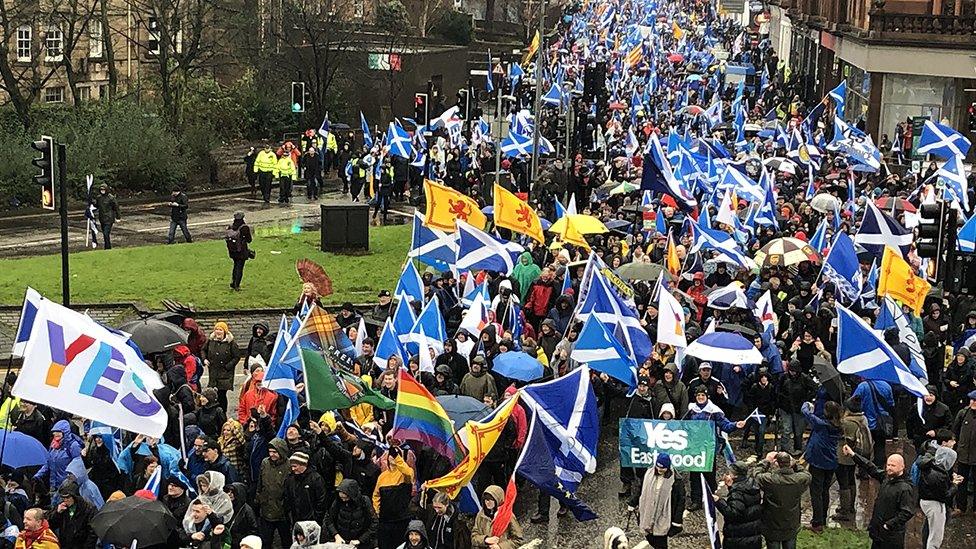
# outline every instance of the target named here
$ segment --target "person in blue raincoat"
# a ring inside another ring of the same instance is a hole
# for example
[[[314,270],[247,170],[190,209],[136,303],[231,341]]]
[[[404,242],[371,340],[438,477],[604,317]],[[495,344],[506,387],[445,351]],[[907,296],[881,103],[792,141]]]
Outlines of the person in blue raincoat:
[[[47,461],[33,477],[37,482],[47,478],[50,492],[55,492],[67,476],[67,466],[74,459],[81,456],[83,446],[81,438],[71,431],[69,422],[65,420],[57,421],[51,430],[52,438],[48,451]]]
[[[93,505],[96,510],[100,509],[104,504],[104,500],[97,486],[89,478],[83,459],[79,457],[72,460],[66,468],[67,475],[62,485],[69,482],[75,482],[79,490],[79,495]],[[52,507],[56,507],[60,500],[60,495],[56,492],[52,498]]]
[[[133,441],[121,451],[116,459],[116,463],[123,474],[133,476],[138,476],[137,464],[134,456],[152,455],[156,457],[162,470],[161,487],[168,478],[180,476],[179,464],[181,456],[177,449],[154,438],[148,438],[143,435],[137,435]]]

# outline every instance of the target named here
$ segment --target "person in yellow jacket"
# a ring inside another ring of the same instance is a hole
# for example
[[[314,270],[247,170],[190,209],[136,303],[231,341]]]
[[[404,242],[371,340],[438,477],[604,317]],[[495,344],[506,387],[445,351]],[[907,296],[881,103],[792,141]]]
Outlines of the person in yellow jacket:
[[[270,144],[257,154],[254,163],[253,170],[257,175],[264,203],[270,203],[272,182],[275,175],[275,171],[278,160]]]
[[[401,484],[412,484],[414,479],[414,471],[406,462],[403,457],[401,448],[397,446],[391,446],[389,450],[380,458],[380,465],[381,471],[378,477],[372,496],[372,500],[375,512],[380,515],[381,499],[381,489],[400,485]]]
[[[328,177],[329,171],[334,168],[338,170],[344,169],[346,166],[336,166],[336,160],[338,152],[338,145],[335,133],[330,131],[325,138],[325,151],[323,161],[323,167],[324,177]]]
[[[292,187],[292,183],[297,177],[297,168],[291,156],[286,154],[277,160],[275,167],[274,175],[279,181],[279,197],[278,202],[286,204],[291,202]]]

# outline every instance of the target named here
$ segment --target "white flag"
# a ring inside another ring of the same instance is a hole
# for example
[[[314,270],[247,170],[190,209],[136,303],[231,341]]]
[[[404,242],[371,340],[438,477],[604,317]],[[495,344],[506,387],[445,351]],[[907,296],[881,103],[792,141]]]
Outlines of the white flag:
[[[62,410],[118,428],[153,437],[161,437],[167,425],[167,412],[150,392],[163,386],[158,375],[144,363],[136,349],[130,346],[125,338],[109,330],[86,316],[46,300],[38,302],[38,310],[23,357],[23,365],[12,392],[15,396]]]
[[[657,327],[658,342],[667,344],[682,348],[687,346],[687,341],[685,333],[684,314],[683,310],[679,302],[667,291],[659,291]]]

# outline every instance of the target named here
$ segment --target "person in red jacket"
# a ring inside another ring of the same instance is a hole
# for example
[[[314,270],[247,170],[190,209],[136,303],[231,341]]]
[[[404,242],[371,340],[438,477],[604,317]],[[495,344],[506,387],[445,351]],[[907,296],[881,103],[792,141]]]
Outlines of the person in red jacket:
[[[533,327],[538,327],[540,321],[546,317],[549,311],[555,303],[559,293],[552,268],[547,266],[543,268],[539,277],[530,284],[526,294],[525,305],[523,309],[527,318]]]
[[[272,424],[277,424],[277,394],[263,386],[264,370],[256,370],[252,377],[252,386],[243,394],[238,411],[238,418],[241,424],[246,424],[251,415],[251,411],[255,410],[258,412],[265,411],[271,416]]]
[[[202,373],[202,369],[197,358],[191,354],[190,348],[186,345],[178,345],[173,351],[174,364],[182,364],[186,374],[187,383],[195,393],[200,391],[199,380]]]

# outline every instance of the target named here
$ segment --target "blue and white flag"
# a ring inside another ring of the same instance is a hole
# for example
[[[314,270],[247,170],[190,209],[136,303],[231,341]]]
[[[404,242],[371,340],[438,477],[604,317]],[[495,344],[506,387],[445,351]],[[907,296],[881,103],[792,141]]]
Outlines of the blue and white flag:
[[[410,136],[402,127],[391,122],[389,126],[386,138],[387,144],[389,148],[389,154],[401,157],[409,160],[413,160],[413,147]]]
[[[754,181],[742,171],[733,165],[727,165],[723,174],[715,189],[717,193],[728,190],[733,190],[739,198],[743,198],[750,202],[761,202],[765,200],[766,196],[766,192],[760,184]]]
[[[419,345],[433,348],[439,353],[443,353],[443,344],[447,337],[445,322],[441,313],[437,296],[435,294],[422,310],[410,332],[409,340]],[[412,346],[408,344],[408,351],[412,352]]]
[[[517,86],[521,78],[525,74],[519,63],[515,62],[509,64],[509,69],[508,76],[510,80],[513,87]]]
[[[122,442],[122,430],[97,421],[89,420],[88,427],[85,431],[88,435],[98,436],[102,439],[103,445],[107,448],[113,464],[118,468],[116,460],[124,446]]]
[[[880,260],[882,257],[885,245],[900,250],[903,258],[907,256],[913,241],[913,233],[905,228],[887,214],[879,210],[873,201],[869,201],[860,228],[853,241],[862,246]]]
[[[393,328],[393,324],[390,318],[387,318],[375,349],[373,360],[374,364],[381,369],[386,369],[390,357],[395,355],[399,357],[403,365],[407,364],[408,356]]]
[[[323,137],[327,137],[330,132],[331,127],[328,113],[326,113],[317,133]]]
[[[717,512],[712,491],[706,480],[705,475],[699,475],[700,482],[702,486],[701,490],[703,500],[702,504],[704,509],[706,528],[708,534],[710,545],[710,549],[722,549],[722,547],[717,518]]]
[[[641,364],[650,356],[653,345],[646,331],[640,322],[635,310],[630,307],[615,291],[611,290],[605,278],[598,270],[594,269],[589,278],[585,293],[581,289],[582,299],[577,314],[578,320],[585,322],[592,314],[598,318],[606,330],[614,336],[634,359],[637,364]]]
[[[480,299],[489,304],[491,300],[488,289],[487,281],[483,281],[483,282],[472,288],[472,290],[464,295],[461,300],[463,306],[468,307],[472,306],[476,299]],[[469,275],[469,280],[473,280],[473,275]]]
[[[856,375],[868,380],[881,380],[894,384],[902,385],[908,392],[920,398],[928,394],[925,383],[917,378],[902,362],[898,355],[885,340],[859,317],[842,305],[836,304],[836,310],[838,315],[837,368],[840,373]]]
[[[284,396],[287,402],[278,431],[278,436],[283,438],[288,426],[297,420],[300,410],[296,381],[301,373],[301,362],[298,356],[299,350],[297,346],[290,344],[301,325],[300,321],[296,318],[289,324],[284,315],[282,315],[263,384],[264,387]],[[290,360],[289,354],[296,355]]]
[[[532,136],[520,134],[521,133],[510,132],[501,142],[501,147],[502,153],[509,157],[521,155],[532,155],[534,150]],[[544,155],[551,154],[554,149],[551,143],[544,137],[539,135],[539,154]]]
[[[753,260],[741,252],[735,240],[726,232],[704,227],[700,218],[698,222],[693,222],[695,241],[689,254],[695,253],[702,249],[719,251],[719,260],[736,265],[741,268],[750,270],[756,265]]]
[[[708,124],[709,129],[710,129],[723,121],[722,108],[723,107],[721,99],[716,96],[716,99],[709,108],[705,110],[704,114]]]
[[[151,492],[155,495],[157,499],[160,497],[160,488],[162,477],[162,466],[157,463],[153,472],[145,484],[143,489]]]
[[[962,157],[956,156],[947,161],[937,172],[939,180],[944,183],[946,195],[959,202],[965,212],[970,210],[968,198],[968,183]]]
[[[812,248],[820,254],[827,246],[827,221],[825,217],[818,226],[815,232],[810,239],[809,243]]]
[[[549,105],[558,106],[562,104],[563,100],[563,96],[557,84],[553,82],[548,90],[541,98],[542,102]]]
[[[881,165],[881,154],[870,137],[855,127],[848,124],[839,118],[835,117],[834,124],[834,136],[827,149],[838,151],[847,156],[852,163],[852,169],[861,171],[877,172]],[[858,165],[863,166],[860,170]]]
[[[457,244],[453,234],[449,234],[437,229],[425,226],[423,222],[424,218],[421,214],[415,212],[413,222],[412,244],[411,249],[408,253],[408,258],[414,258],[441,271],[446,271],[452,266],[456,258],[457,250]]]
[[[423,280],[412,260],[408,260],[399,279],[393,294],[402,300],[404,295],[409,299],[413,299],[422,301],[424,297],[424,285]]]
[[[684,182],[678,179],[669,162],[661,144],[656,134],[652,132],[647,147],[642,169],[641,190],[651,190],[671,195],[676,201],[681,209],[687,212],[691,212],[698,206],[697,201],[691,191],[685,186]]]
[[[392,327],[393,331],[397,336],[401,344],[407,343],[410,339],[410,333],[416,322],[416,316],[409,300],[401,300],[398,304],[393,316],[392,323]]]
[[[528,451],[518,472],[526,478],[570,507],[579,521],[596,516],[580,502],[576,505],[571,495],[575,493],[584,475],[595,472],[599,431],[599,419],[595,394],[591,386],[589,368],[581,367],[558,379],[525,387],[522,391],[522,400],[533,413],[532,424],[526,446],[533,445],[535,451]],[[540,434],[542,445],[537,438]]]
[[[835,105],[835,113],[839,118],[843,119],[845,114],[845,109],[847,89],[847,84],[846,80],[842,80],[835,88],[828,93],[828,97],[834,101]]]
[[[627,385],[632,391],[636,390],[638,381],[637,364],[626,349],[625,350],[613,335],[607,332],[606,328],[596,315],[591,315],[586,321],[570,355],[572,359],[585,364],[594,370],[605,373]]]
[[[360,112],[361,124],[361,132],[362,130],[364,144],[366,149],[372,149],[373,145],[373,140],[372,133],[365,117],[362,111]]]
[[[15,333],[14,343],[11,351],[12,357],[22,357],[31,335],[40,302],[44,299],[37,291],[30,287],[27,287],[17,330]]]
[[[958,156],[965,157],[969,150],[971,143],[969,139],[949,126],[926,120],[915,152],[919,155],[932,154],[943,158],[950,159]]]
[[[853,303],[861,293],[862,285],[860,268],[853,242],[845,232],[837,232],[828,254],[823,263],[822,276],[833,283],[840,293],[846,303]]]
[[[910,320],[900,307],[891,296],[885,295],[881,309],[875,322],[874,329],[883,332],[889,328],[897,328],[899,335],[900,341],[906,344],[910,351],[911,357],[910,363],[905,365],[915,376],[926,383],[928,383],[927,371],[925,367],[925,360],[919,340],[911,326]]]
[[[757,423],[761,425],[766,423],[767,419],[765,415],[761,413],[758,407],[748,416],[747,416],[746,420],[753,420]]]
[[[959,251],[966,252],[972,252],[976,251],[976,212],[965,223],[960,229],[957,238],[957,244]]]
[[[493,74],[494,68],[492,64],[492,59],[490,49],[487,52],[487,60],[486,83],[486,91],[491,94],[494,90],[493,78]]]
[[[467,270],[492,270],[507,274],[511,273],[517,261],[519,255],[525,251],[522,246],[488,234],[458,219],[457,223],[458,251],[455,266],[458,271]]]

